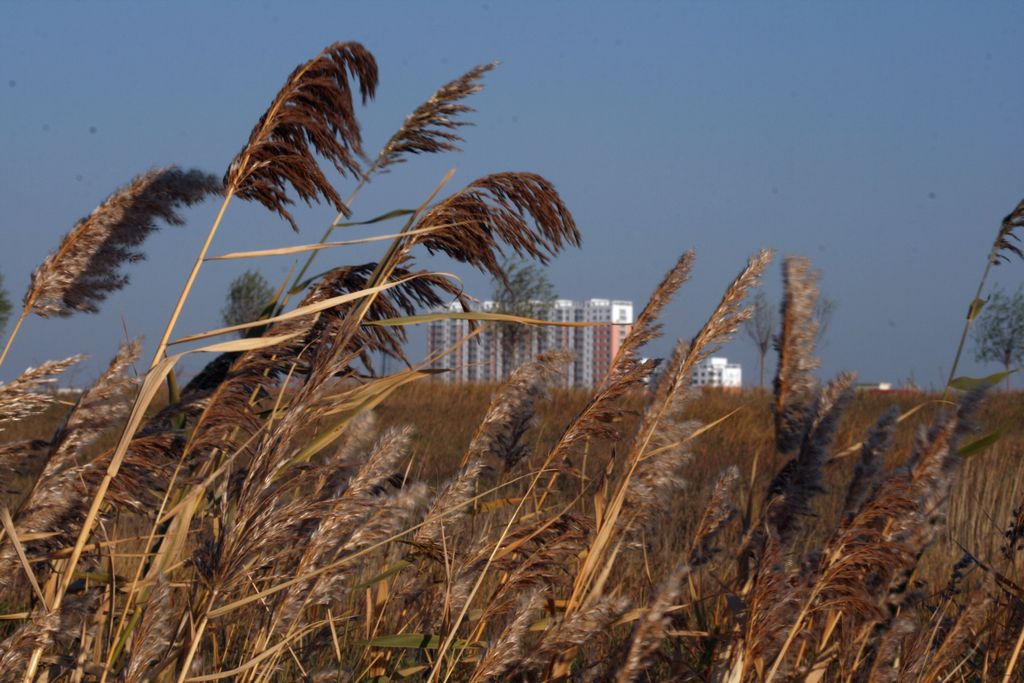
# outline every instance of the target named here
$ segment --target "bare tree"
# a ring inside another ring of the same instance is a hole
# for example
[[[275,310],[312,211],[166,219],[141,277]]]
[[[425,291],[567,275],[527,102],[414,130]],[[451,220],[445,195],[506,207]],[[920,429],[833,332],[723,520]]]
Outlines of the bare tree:
[[[754,345],[759,354],[759,386],[764,387],[765,365],[765,359],[772,342],[777,320],[776,310],[769,302],[763,291],[758,291],[753,302],[753,309],[751,317],[745,321],[743,328],[744,332]]]
[[[838,306],[838,302],[834,299],[821,295],[820,296],[815,306],[815,311],[814,316],[817,323],[817,330],[815,340],[816,346],[820,347],[829,328],[834,313]]]

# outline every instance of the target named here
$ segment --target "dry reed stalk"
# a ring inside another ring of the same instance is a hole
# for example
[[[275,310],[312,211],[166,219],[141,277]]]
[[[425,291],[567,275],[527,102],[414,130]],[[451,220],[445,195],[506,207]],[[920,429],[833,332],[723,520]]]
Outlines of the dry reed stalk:
[[[464,456],[461,470],[444,488],[434,501],[421,527],[413,538],[413,542],[424,551],[435,555],[440,552],[445,526],[449,537],[469,511],[463,508],[460,515],[453,517],[449,513],[473,496],[478,478],[491,468],[487,459],[492,458],[502,464],[506,472],[516,466],[529,452],[521,439],[533,423],[537,403],[543,396],[557,375],[571,359],[571,353],[555,351],[541,354],[534,360],[519,366],[499,388],[492,398],[486,414],[476,431]]]
[[[522,443],[523,436],[534,423],[537,404],[546,394],[551,385],[572,361],[573,353],[566,351],[554,351],[539,354],[535,359],[519,366],[499,388],[492,398],[484,418],[478,427],[463,458],[462,464],[465,465],[473,460],[489,457],[494,458],[503,464],[506,471],[513,469],[528,453],[528,447]]]
[[[746,603],[747,610],[742,639],[735,648],[728,666],[732,674],[728,680],[743,680],[750,671],[755,672],[758,679],[763,679],[766,667],[777,655],[785,639],[789,627],[800,610],[800,603],[803,596],[803,586],[792,585],[784,564],[781,546],[778,538],[770,527],[766,530],[766,538],[751,580],[752,585]]]
[[[994,601],[990,595],[986,595],[980,600],[974,600],[964,607],[938,647],[924,656],[914,658],[908,657],[908,674],[926,683],[937,681],[945,670],[951,669],[955,673],[955,667],[959,665],[964,653],[977,646],[979,636],[988,624],[984,623],[991,617],[990,612]]]
[[[763,251],[749,261],[747,266],[731,284],[710,318],[691,341],[678,343],[650,404],[645,411],[635,442],[633,458],[637,461],[628,477],[626,501],[629,506],[640,505],[639,521],[644,515],[643,509],[664,507],[664,498],[682,486],[680,469],[688,459],[683,447],[693,429],[682,422],[681,414],[687,400],[691,397],[690,378],[692,368],[730,338],[751,313],[742,306],[751,288],[757,285],[761,274],[771,259],[771,252]]]
[[[402,283],[376,296],[364,315],[364,320],[373,322],[399,318],[402,314],[411,316],[421,309],[430,309],[444,305],[453,299],[464,300],[463,291],[444,275],[422,271],[415,272],[398,265],[386,281]],[[406,333],[402,327],[389,327],[377,325],[363,325],[358,328],[346,350],[357,354],[362,363],[373,373],[373,355],[378,353],[409,363],[402,349],[406,341]],[[314,287],[306,300],[311,303],[366,289],[371,275],[378,266],[376,262],[361,265],[341,267],[329,270]],[[359,303],[354,302],[334,307],[323,313],[309,334],[309,344],[314,349],[331,339],[337,326]]]
[[[419,482],[405,486],[391,496],[381,497],[375,507],[347,537],[343,534],[336,537],[329,533],[321,534],[319,538],[322,542],[316,562],[337,565],[331,573],[320,574],[306,584],[301,594],[290,590],[293,599],[282,604],[281,609],[276,610],[271,620],[271,634],[280,636],[281,642],[287,642],[306,627],[303,621],[303,609],[310,607],[335,607],[345,605],[353,591],[353,581],[370,560],[365,551],[381,546],[412,524],[425,506],[427,487]],[[263,668],[268,676],[275,670],[276,657]],[[316,566],[310,562],[305,568],[312,569]]]
[[[860,449],[860,457],[849,484],[843,509],[843,519],[848,520],[862,507],[866,499],[875,489],[883,472],[885,456],[891,448],[898,416],[898,410],[890,407],[879,419],[869,432]]]
[[[302,553],[295,566],[295,575],[304,575],[335,560],[345,544],[350,542],[355,534],[379,508],[385,492],[394,479],[401,460],[407,456],[411,433],[407,430],[387,432],[378,442],[365,461],[339,492],[332,485],[323,490],[324,501],[331,506],[309,536]],[[275,607],[274,620],[291,629],[300,610],[306,606],[311,590],[324,579],[318,576],[310,581],[293,586],[281,595]],[[276,622],[270,628],[277,629]]]
[[[265,424],[258,414],[260,399],[272,395],[277,382],[301,356],[304,343],[300,335],[277,346],[238,354],[228,354],[218,357],[186,387],[182,400],[196,421],[181,459],[186,466],[193,461],[204,463],[200,469],[209,472],[218,460],[217,454],[223,454],[226,463],[240,455],[253,458],[258,452],[258,437]],[[317,316],[306,319],[298,319],[276,324],[268,333],[274,335],[308,331]],[[149,428],[143,428],[139,434],[146,434]]]
[[[131,376],[130,372],[141,352],[141,344],[138,339],[121,345],[108,367],[90,388],[81,394],[65,421],[53,438],[55,449],[43,472],[42,477],[50,476],[75,461],[75,457],[88,445],[92,443],[106,430],[127,416],[130,406],[130,401],[139,384],[138,378]]]
[[[402,235],[395,240],[368,280],[369,287],[376,287],[389,279],[414,245],[421,244],[431,251],[443,251],[454,259],[505,277],[495,255],[501,253],[501,243],[508,245],[518,254],[531,256],[543,262],[567,244],[579,245],[579,234],[571,215],[551,183],[537,175],[525,173],[505,173],[484,177],[426,211],[426,203],[411,216]],[[364,298],[343,320],[334,338],[334,349],[348,349],[376,298],[375,293]],[[337,366],[331,353],[317,355],[317,372],[334,372]],[[449,178],[450,173],[427,202],[429,203]],[[429,232],[419,231],[427,228],[438,228]],[[406,237],[407,230],[417,233]]]
[[[690,395],[690,377],[692,368],[731,338],[739,327],[750,316],[750,309],[742,307],[750,290],[756,287],[764,270],[771,261],[772,251],[762,250],[749,259],[746,266],[730,284],[716,308],[698,333],[688,344],[678,344],[650,405],[646,410],[635,440],[633,457],[639,460],[643,459],[661,431],[661,440],[671,443],[673,437],[663,433],[671,419],[678,420],[686,400]]]
[[[531,590],[540,590],[555,596],[571,585],[573,568],[585,546],[585,542],[592,529],[591,521],[568,511],[547,520],[533,522],[509,534],[503,547],[491,562],[491,569],[502,573],[502,581],[488,597],[478,630],[482,630],[482,625],[514,608],[521,593]],[[485,558],[482,552],[464,565],[463,575],[482,569]]]
[[[425,508],[427,489],[421,482],[408,485],[378,506],[374,512],[336,551],[330,561],[334,563],[346,557],[353,557],[359,554],[359,563],[351,562],[343,569],[323,577],[312,587],[306,599],[312,605],[342,604],[351,590],[350,580],[367,558],[363,551],[378,546],[415,523],[415,519]]]
[[[447,483],[431,505],[423,524],[413,537],[412,542],[424,553],[435,556],[442,556],[446,538],[450,540],[471,511],[463,507],[459,507],[461,503],[471,500],[476,490],[478,480],[489,468],[485,460],[477,458],[472,460],[458,471],[455,477]],[[458,509],[458,514],[454,517],[450,511]]]
[[[962,461],[956,450],[960,438],[974,430],[972,418],[984,396],[984,390],[977,390],[962,396],[955,410],[938,418],[929,430],[921,429],[915,440],[914,448],[903,475],[907,480],[917,501],[918,509],[915,514],[894,519],[889,531],[892,537],[911,546],[919,557],[945,525],[949,494],[953,479]]]
[[[94,590],[70,597],[61,608],[54,608],[33,613],[28,620],[0,643],[0,683],[20,683],[25,675],[26,669],[34,659],[39,659],[34,653],[50,648],[59,643],[67,644],[80,631],[82,623],[89,619],[92,614],[98,599],[98,593]]]
[[[637,463],[629,478],[623,506],[630,511],[628,518],[619,518],[619,524],[623,531],[655,530],[660,519],[659,513],[664,513],[671,509],[672,501],[687,487],[683,471],[691,461],[691,454],[684,444],[700,425],[692,421],[678,422],[665,420],[660,423],[659,428],[650,441],[651,451]]]
[[[205,598],[196,601],[203,605],[203,624],[218,595],[229,599],[252,586],[251,577],[259,577],[269,570],[271,582],[278,573],[285,575],[313,572],[316,577],[288,589],[268,617],[269,630],[259,637],[265,645],[275,630],[284,631],[286,640],[301,623],[297,618],[305,605],[319,604],[324,595],[344,596],[337,581],[358,569],[354,564],[325,577],[313,571],[342,557],[355,554],[400,531],[411,513],[418,508],[423,491],[413,486],[390,499],[379,496],[381,487],[394,479],[394,467],[403,455],[408,435],[397,431],[387,436],[338,498],[332,497],[330,488],[322,490],[327,497],[307,497],[303,491],[312,477],[278,477],[294,431],[292,427],[302,415],[309,417],[306,405],[289,407],[288,414],[298,411],[293,420],[286,416],[262,441],[237,491],[234,516],[213,546],[207,545],[195,559],[205,578]],[[194,636],[189,651],[197,652],[201,634]],[[294,543],[299,538],[306,539],[305,551]]]

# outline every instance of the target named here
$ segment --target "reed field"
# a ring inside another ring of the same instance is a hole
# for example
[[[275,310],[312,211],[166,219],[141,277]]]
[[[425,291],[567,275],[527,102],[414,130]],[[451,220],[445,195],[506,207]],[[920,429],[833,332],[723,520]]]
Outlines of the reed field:
[[[435,253],[500,279],[509,254],[545,263],[582,238],[552,181],[530,172],[497,172],[455,189],[445,176],[430,197],[396,198],[396,206],[418,206],[373,217],[358,214],[358,192],[412,155],[455,152],[472,111],[469,102],[495,64],[481,65],[439,88],[372,157],[364,151],[357,110],[379,87],[375,57],[358,42],[333,43],[292,72],[221,176],[172,166],[142,171],[76,224],[33,274],[0,363],[33,317],[82,315],[98,310],[107,294],[128,285],[124,265],[142,255],[145,237],[165,224],[182,224],[180,208],[220,199],[220,210],[194,263],[181,265],[186,284],[147,366],[137,340],[112,350],[110,366],[93,385],[75,396],[46,390],[80,357],[51,360],[0,386],[0,466],[5,474],[0,517],[0,681],[628,681],[1024,681],[1024,433],[1020,395],[995,389],[1005,373],[978,380],[952,374],[945,392],[857,393],[852,373],[819,380],[815,316],[818,274],[806,257],[782,256],[783,294],[772,388],[735,393],[691,388],[691,369],[736,335],[773,253],[762,249],[723,274],[721,299],[698,332],[661,361],[644,359],[643,347],[661,334],[661,312],[686,282],[697,255],[689,250],[668,263],[602,382],[591,390],[556,388],[571,355],[557,350],[527,361],[500,385],[447,384],[430,368],[454,348],[423,360],[406,354],[406,327],[445,317],[469,318],[475,335],[539,321],[494,313],[436,313],[443,304],[470,296],[453,277],[417,267],[416,256]],[[302,264],[255,321],[183,336],[174,329],[200,271],[222,260],[292,255]],[[289,207],[297,200],[325,205],[335,214],[318,243],[212,256],[217,230],[232,230],[230,204],[254,201],[297,229]],[[991,267],[1021,256],[1015,233],[1024,223],[1023,202],[978,246],[984,272],[960,341],[959,360]],[[345,263],[346,245],[380,244],[374,263]],[[190,379],[178,376],[186,355],[206,363]],[[362,226],[369,236],[336,241],[341,226]],[[403,370],[377,373],[373,361],[384,354]]]

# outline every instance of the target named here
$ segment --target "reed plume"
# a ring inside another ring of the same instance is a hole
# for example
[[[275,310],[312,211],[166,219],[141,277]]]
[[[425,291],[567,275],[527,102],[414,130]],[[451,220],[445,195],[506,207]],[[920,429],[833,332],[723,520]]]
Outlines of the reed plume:
[[[618,683],[631,683],[639,679],[653,659],[653,655],[664,639],[670,622],[668,611],[680,598],[683,588],[683,581],[690,572],[690,568],[684,565],[675,569],[665,581],[651,606],[638,622],[635,628],[628,653],[618,673],[617,679]]]
[[[424,509],[427,496],[427,488],[424,484],[417,482],[405,486],[393,495],[385,498],[383,503],[378,505],[373,512],[336,551],[335,560],[353,556],[389,539],[408,527]],[[357,560],[352,560],[344,567],[315,583],[306,597],[308,603],[314,605],[342,604],[353,589],[351,579],[358,574],[369,558],[364,555]]]
[[[786,545],[795,532],[800,518],[811,515],[810,502],[814,496],[824,492],[822,485],[822,470],[829,457],[828,450],[843,411],[853,396],[852,386],[855,376],[851,373],[844,373],[820,390],[799,431],[799,449],[796,455],[781,469],[769,487],[768,520],[778,535],[782,544]]]
[[[492,457],[503,464],[506,471],[511,469],[528,454],[528,447],[522,443],[522,438],[535,421],[535,415],[538,401],[542,399],[549,387],[572,360],[573,354],[567,351],[553,351],[540,354],[533,360],[518,367],[494,394],[484,418],[477,429],[463,459],[464,463],[481,458]]]
[[[483,458],[474,458],[461,468],[457,474],[447,483],[431,504],[422,525],[416,532],[412,540],[419,550],[428,554],[440,557],[444,546],[443,539],[452,537],[454,532],[471,512],[467,505],[475,493],[478,480],[491,469]]]
[[[36,368],[29,368],[9,383],[0,385],[0,433],[11,423],[21,420],[45,409],[55,401],[55,394],[39,392],[39,389],[56,381],[58,375],[84,358],[81,354],[57,361],[46,361]]]
[[[990,262],[994,265],[1009,261],[1008,253],[1024,259],[1024,253],[1018,245],[1020,239],[1014,232],[1024,225],[1024,200],[1022,200],[1011,213],[1006,216],[1002,221],[990,254]]]
[[[457,120],[460,115],[474,111],[471,107],[461,104],[461,100],[483,89],[480,78],[497,64],[476,66],[461,77],[444,85],[405,119],[402,126],[386,143],[345,204],[346,209],[350,208],[357,194],[376,172],[386,173],[391,165],[404,162],[406,154],[435,153],[458,150],[457,144],[463,139],[454,131],[470,122]],[[319,251],[312,251],[295,277],[293,289],[301,284]],[[346,213],[341,211],[332,223],[328,226],[320,240],[321,244],[328,239]]]
[[[679,341],[655,391],[653,399],[645,411],[634,445],[638,457],[643,458],[652,447],[663,453],[669,450],[678,450],[685,437],[685,431],[679,428],[682,410],[691,393],[691,373],[694,366],[713,353],[733,336],[738,328],[751,315],[751,308],[743,306],[749,291],[757,285],[764,270],[770,262],[773,255],[770,250],[763,249],[749,259],[745,267],[730,284],[716,308],[697,334],[689,342]],[[637,322],[647,326],[644,310]]]
[[[541,593],[528,591],[521,599],[516,614],[491,646],[487,650],[474,670],[470,683],[499,680],[520,666],[525,650],[525,639],[532,620],[538,613],[543,602]]]
[[[590,604],[558,621],[553,627],[545,631],[537,645],[527,653],[523,667],[527,672],[549,670],[557,660],[562,658],[568,653],[574,653],[576,649],[593,640],[609,636],[612,625],[630,609],[631,605],[626,596],[606,596],[597,598]]]
[[[908,675],[921,677],[923,681],[937,681],[945,670],[956,672],[964,657],[964,652],[970,652],[980,646],[979,641],[981,634],[991,625],[986,623],[991,617],[990,612],[995,602],[991,595],[986,594],[980,599],[976,599],[962,608],[955,622],[946,634],[941,643],[934,652],[921,652],[919,657],[907,657]],[[925,646],[934,647],[929,641]]]
[[[730,666],[730,680],[745,680],[745,674],[752,671],[757,673],[757,680],[763,680],[765,668],[774,660],[782,647],[789,629],[799,613],[801,600],[806,593],[803,586],[793,584],[786,569],[779,538],[769,526],[765,531],[764,546],[758,560],[750,586],[745,587],[747,592],[743,639],[736,645]]]
[[[65,601],[60,609],[39,611],[32,614],[26,622],[16,629],[0,643],[0,683],[18,683],[24,680],[25,670],[31,659],[34,651],[40,648],[48,649],[58,644],[66,645],[77,636],[83,622],[90,617],[99,597],[97,591],[93,590],[72,597]]]
[[[44,476],[48,476],[68,464],[87,445],[93,442],[99,435],[128,415],[131,400],[139,382],[138,378],[132,376],[128,373],[141,354],[141,342],[137,339],[121,345],[107,368],[89,389],[83,392],[53,440],[55,444],[54,453],[44,472]]]
[[[737,509],[733,503],[734,490],[739,478],[739,470],[733,466],[723,471],[716,482],[712,495],[694,533],[690,546],[688,561],[691,568],[696,568],[710,561],[713,556],[719,552],[719,548],[713,545],[722,531],[737,514]]]
[[[360,130],[353,107],[352,78],[358,81],[360,94],[364,104],[374,96],[378,80],[377,65],[371,53],[356,42],[337,42],[295,69],[251,132],[247,143],[232,161],[224,177],[226,193],[248,201],[257,201],[289,222],[294,230],[299,230],[295,220],[286,207],[294,203],[287,193],[288,184],[305,203],[319,202],[321,197],[333,205],[343,215],[349,215],[348,209],[319,166],[313,152],[331,162],[340,174],[362,175],[358,158],[363,155]]]
[[[87,499],[81,486],[91,466],[81,452],[113,423],[126,415],[131,406],[126,399],[126,392],[134,387],[134,380],[124,378],[125,369],[137,358],[139,347],[137,341],[122,345],[108,368],[94,384],[81,395],[61,426],[56,431],[46,446],[45,462],[18,508],[14,518],[19,535],[60,532],[45,540],[33,541],[28,544],[30,549],[55,548],[65,539]],[[11,577],[10,568],[17,566],[18,558],[8,538],[0,544],[0,586]]]
[[[782,328],[776,342],[778,354],[778,368],[774,383],[774,400],[773,405],[776,433],[776,446],[781,453],[789,453],[799,445],[801,428],[810,405],[810,395],[815,383],[813,372],[820,364],[813,354],[817,328],[814,311],[818,296],[817,283],[818,275],[810,270],[810,261],[803,257],[790,256],[783,261],[783,276],[784,292],[781,307]]]
[[[574,447],[592,437],[613,440],[620,435],[615,423],[619,412],[614,403],[631,388],[638,385],[652,373],[658,363],[653,360],[643,360],[639,358],[639,348],[660,335],[661,325],[657,322],[658,316],[682,285],[688,280],[695,256],[691,249],[681,255],[659,284],[636,320],[612,362],[612,366],[582,410],[569,424],[547,458],[552,462],[566,458]]]
[[[396,266],[388,282],[404,282],[377,295],[363,315],[367,322],[377,322],[414,314],[420,310],[439,307],[454,299],[464,300],[462,290],[446,276],[424,271],[415,272],[403,266]],[[402,326],[361,325],[349,341],[346,351],[357,354],[362,363],[373,373],[373,355],[378,353],[407,362],[403,349],[407,338]],[[367,263],[359,265],[340,267],[327,272],[314,287],[304,303],[314,303],[330,298],[363,290],[370,286],[369,280],[378,263]],[[318,347],[331,343],[342,320],[360,304],[356,301],[336,306],[323,312],[305,339],[313,355]],[[342,351],[332,347],[334,354]]]
[[[412,236],[410,244],[422,244],[431,253],[440,252],[501,279],[505,277],[499,259],[503,253],[502,244],[506,245],[520,257],[529,257],[545,263],[566,245],[579,246],[580,236],[571,214],[550,182],[535,173],[510,172],[485,176],[426,211],[416,224],[415,229],[437,229]]]
[[[160,575],[145,604],[139,607],[143,610],[139,625],[134,634],[134,640],[122,676],[123,683],[143,683],[150,680],[153,668],[163,663],[166,652],[173,640],[176,624],[174,607],[172,601],[173,589],[164,575]]]
[[[458,119],[462,115],[473,112],[473,108],[462,103],[464,99],[483,90],[481,80],[485,74],[497,66],[498,62],[473,67],[460,77],[443,85],[427,100],[417,107],[405,120],[402,126],[388,141],[375,162],[376,171],[383,172],[391,165],[404,162],[407,154],[437,153],[460,150],[457,144],[464,141],[455,131],[460,127],[474,124]]]
[[[957,405],[956,410],[940,416],[929,430],[921,429],[917,435],[913,451],[901,476],[906,480],[917,503],[917,509],[914,514],[902,516],[894,520],[890,530],[892,538],[909,545],[919,557],[945,526],[949,494],[954,476],[962,461],[957,451],[959,440],[975,429],[972,418],[985,394],[984,388],[963,395]]]
[[[24,312],[43,316],[68,316],[76,312],[97,313],[100,304],[109,294],[122,288],[128,283],[128,276],[120,271],[122,266],[145,258],[138,246],[157,228],[156,220],[161,220],[170,225],[183,225],[184,221],[177,209],[196,205],[209,195],[221,192],[221,183],[214,177],[195,169],[184,171],[174,166],[147,171],[113,193],[87,217],[80,220],[63,239],[57,251],[50,254],[32,274],[30,286],[24,298]]]
[[[847,492],[843,516],[847,519],[856,513],[876,487],[883,472],[885,454],[891,448],[899,411],[893,406],[882,415],[870,431],[861,448],[859,461],[855,467]]]

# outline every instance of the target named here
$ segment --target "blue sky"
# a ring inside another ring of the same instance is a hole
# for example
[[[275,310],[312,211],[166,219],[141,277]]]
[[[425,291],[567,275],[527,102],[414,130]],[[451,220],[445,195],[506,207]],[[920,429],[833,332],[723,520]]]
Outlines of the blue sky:
[[[535,170],[554,181],[580,224],[584,246],[555,260],[548,273],[562,297],[632,298],[639,307],[681,250],[697,248],[697,270],[664,317],[666,338],[652,347],[652,355],[665,354],[674,338],[695,333],[747,256],[761,246],[810,257],[824,272],[823,291],[839,303],[823,352],[823,374],[854,369],[865,379],[939,384],[948,370],[965,312],[999,221],[1024,195],[1024,104],[1016,30],[1024,19],[1024,5],[1005,3],[691,3],[677,2],[359,3],[21,3],[0,6],[0,189],[5,238],[0,267],[10,297],[19,302],[31,271],[71,226],[117,187],[148,167],[173,163],[221,174],[292,68],[335,40],[362,41],[380,62],[378,98],[360,112],[367,150],[376,151],[412,109],[439,85],[478,63],[503,60],[473,104],[477,109],[462,154],[413,159],[372,183],[354,206],[358,218],[420,203],[450,167],[458,169],[453,188],[496,170]],[[70,381],[90,380],[126,333],[157,339],[217,207],[211,203],[188,212],[187,227],[162,229],[146,246],[148,262],[131,267],[132,286],[109,299],[101,313],[56,320],[29,319],[0,375],[5,381],[28,365],[82,351],[93,356]],[[212,252],[314,242],[334,214],[328,206],[299,209],[300,236],[262,207],[233,203]],[[180,335],[216,326],[228,282],[244,268],[257,266],[274,282],[283,278],[293,261],[285,257],[259,263],[208,264],[177,328]],[[744,363],[748,380],[757,374],[751,345],[739,338],[724,353]],[[321,266],[373,260],[377,250],[334,251]],[[1016,289],[1024,264],[1016,262],[998,268],[993,281]],[[487,296],[487,278],[459,268],[470,291]],[[773,301],[779,296],[777,265],[764,285]],[[975,366],[969,355],[964,372],[994,370]],[[439,259],[424,262],[445,271],[452,267]]]

